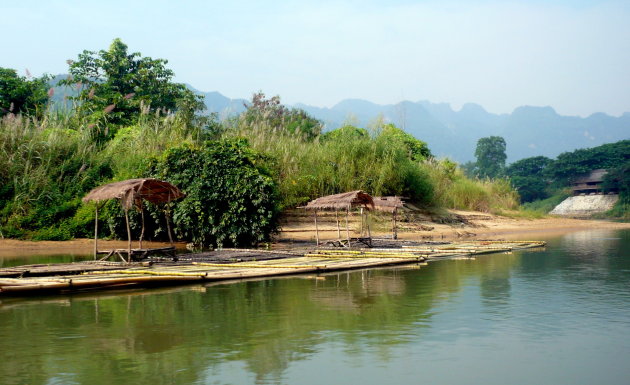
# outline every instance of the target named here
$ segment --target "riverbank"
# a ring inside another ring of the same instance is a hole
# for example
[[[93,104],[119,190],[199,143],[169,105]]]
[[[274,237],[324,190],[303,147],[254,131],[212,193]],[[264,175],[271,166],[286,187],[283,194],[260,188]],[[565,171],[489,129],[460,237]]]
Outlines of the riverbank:
[[[547,238],[553,235],[558,235],[575,231],[595,229],[630,229],[630,223],[618,222],[603,220],[592,220],[557,217],[548,217],[536,219],[529,219],[501,216],[480,212],[453,210],[448,210],[454,220],[448,223],[441,223],[429,220],[412,223],[399,223],[398,239],[413,240],[421,239],[430,240],[455,240],[464,238],[471,239],[494,239],[498,238],[512,240],[536,239],[540,237]],[[294,240],[299,241],[315,241],[315,228],[313,223],[290,223],[285,225],[276,240],[283,242]],[[332,224],[319,227],[320,240],[333,239],[337,237],[337,231]],[[385,231],[372,231],[373,237],[391,237],[391,231],[388,227]],[[342,233],[345,233],[344,228],[342,224]]]
[[[589,220],[553,217],[534,219],[513,218],[477,212],[451,210],[459,222],[446,224],[427,221],[416,223],[411,227],[403,223],[398,233],[398,239],[414,240],[423,239],[427,240],[486,239],[506,239],[510,240],[543,239],[553,236],[575,231],[594,229],[623,229],[630,228],[630,223],[615,222],[600,220]],[[40,255],[85,255],[93,252],[93,239],[76,239],[68,241],[26,241],[10,239],[0,239],[0,257],[13,257]],[[306,222],[284,224],[275,241],[282,244],[293,241],[315,241],[314,224]],[[127,248],[127,241],[99,240],[99,249]],[[320,230],[320,240],[333,239],[337,237],[336,230],[327,226]],[[169,243],[151,242],[144,242],[145,247],[166,247]],[[386,231],[373,231],[373,237],[392,235]],[[176,243],[177,249],[185,249],[185,243]],[[137,241],[132,246],[137,247]]]

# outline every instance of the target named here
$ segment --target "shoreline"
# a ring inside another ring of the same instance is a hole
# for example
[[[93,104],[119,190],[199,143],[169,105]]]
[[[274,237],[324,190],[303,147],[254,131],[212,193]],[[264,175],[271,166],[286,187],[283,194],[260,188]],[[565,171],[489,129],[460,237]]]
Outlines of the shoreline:
[[[484,213],[453,211],[464,218],[469,217],[466,225],[452,225],[423,222],[423,226],[430,225],[433,230],[399,230],[398,239],[407,240],[445,240],[482,239],[499,238],[509,240],[546,239],[577,231],[599,229],[615,230],[620,229],[630,229],[630,223],[594,220],[551,217],[539,219],[524,219],[504,217]],[[66,241],[29,241],[10,239],[0,239],[0,258],[16,259],[21,257],[63,255],[90,255],[93,251],[93,239],[77,239]],[[315,234],[311,223],[284,227],[286,231],[282,231],[274,237],[274,244],[290,244],[293,240],[302,242],[315,241]],[[99,249],[118,248],[127,248],[127,241],[113,240],[99,240]],[[336,230],[320,230],[320,240],[336,239]],[[144,247],[169,247],[169,243],[144,241]],[[390,232],[374,231],[373,237],[391,236]],[[175,245],[177,249],[184,250],[186,244],[178,241]],[[137,247],[137,241],[133,241],[132,247]]]

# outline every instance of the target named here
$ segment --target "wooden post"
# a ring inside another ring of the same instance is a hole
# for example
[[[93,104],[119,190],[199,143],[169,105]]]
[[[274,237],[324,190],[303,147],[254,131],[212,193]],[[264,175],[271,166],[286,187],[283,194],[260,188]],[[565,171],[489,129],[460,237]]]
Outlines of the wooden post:
[[[349,218],[349,207],[347,207],[346,218],[346,231],[347,235],[348,247],[350,247],[350,241],[349,226],[348,222]]]
[[[94,241],[94,260],[98,259],[97,258],[98,248],[98,202],[96,202],[95,207],[95,222]]]
[[[397,217],[397,208],[394,208],[393,215],[393,239],[396,240],[397,238],[397,221],[396,223]]]
[[[144,202],[140,201],[141,215],[142,224],[141,233],[139,239],[139,248],[142,249],[143,243],[143,238],[145,230],[145,223],[144,212],[143,203]]]
[[[371,233],[370,228],[369,215],[369,211],[366,210],[366,219],[367,235],[370,240],[370,245],[371,243]]]
[[[315,209],[314,214],[315,223],[316,233],[316,245],[319,246],[319,241],[318,226],[317,213],[317,209]]]
[[[363,237],[364,229],[364,214],[363,207],[361,207],[360,210],[360,215],[361,221],[359,237]]]
[[[338,215],[338,211],[336,207],[335,209],[335,214],[337,229],[338,236],[338,240],[340,240],[340,225]]]
[[[128,237],[128,261],[126,262],[130,262],[131,260],[131,233],[129,221],[128,210],[129,209],[125,208],[125,213],[126,225]]]
[[[174,244],[171,230],[170,221],[170,210],[167,202],[167,205],[165,209],[165,213],[167,228],[168,235],[169,237],[169,241],[172,248]]]

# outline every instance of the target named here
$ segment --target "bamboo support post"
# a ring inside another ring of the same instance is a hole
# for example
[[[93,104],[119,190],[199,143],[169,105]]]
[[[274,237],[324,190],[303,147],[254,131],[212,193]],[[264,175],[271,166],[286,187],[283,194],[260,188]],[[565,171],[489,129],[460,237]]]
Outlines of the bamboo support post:
[[[362,206],[360,209],[360,216],[361,220],[360,225],[360,229],[359,236],[362,237],[364,232],[364,211]]]
[[[131,260],[131,233],[129,219],[128,213],[128,209],[125,208],[125,216],[126,224],[128,239],[128,245],[127,249],[128,255],[128,261],[126,262],[130,262]]]
[[[98,250],[98,204],[96,204],[95,207],[95,222],[94,241],[94,260],[98,259],[97,258]]]
[[[338,241],[339,240],[341,239],[340,230],[340,225],[338,215],[338,211],[336,207],[335,210],[335,216],[337,228]]]
[[[141,218],[142,224],[141,233],[139,239],[139,248],[142,249],[143,244],[143,240],[145,229],[145,224],[144,209],[142,201],[140,203],[141,214]]]
[[[392,238],[396,240],[397,238],[397,210],[398,209],[394,208],[393,215],[393,227],[392,231],[393,233]]]
[[[316,245],[319,246],[319,240],[318,225],[317,210],[314,210],[315,227],[316,231]]]
[[[173,246],[174,243],[173,240],[170,223],[170,209],[168,205],[168,203],[165,209],[165,215],[166,219],[167,229],[170,245]]]
[[[347,247],[351,247],[350,240],[349,225],[348,220],[349,222],[349,207],[347,207],[346,212],[346,227],[347,243],[348,241]]]

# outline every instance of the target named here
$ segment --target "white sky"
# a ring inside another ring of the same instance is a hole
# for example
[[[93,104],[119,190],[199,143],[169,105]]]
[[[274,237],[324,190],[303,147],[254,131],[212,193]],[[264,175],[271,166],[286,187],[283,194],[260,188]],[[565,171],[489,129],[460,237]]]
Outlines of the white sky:
[[[270,95],[280,95],[284,103],[300,102],[318,106],[331,106],[345,98],[363,98],[381,104],[398,102],[402,100],[448,102],[456,109],[466,102],[478,103],[492,113],[510,112],[520,105],[553,106],[559,114],[587,116],[600,111],[616,116],[630,110],[630,1],[543,0],[529,1],[325,1],[141,1],[31,0],[1,1],[0,6],[0,35],[4,37],[0,67],[16,68],[21,74],[27,67],[33,75],[67,73],[66,59],[75,59],[80,51],[106,49],[114,38],[119,37],[134,51],[150,57],[167,59],[179,82],[186,82],[203,91],[218,91],[231,98],[248,98],[259,89]]]

